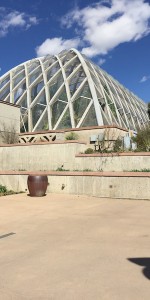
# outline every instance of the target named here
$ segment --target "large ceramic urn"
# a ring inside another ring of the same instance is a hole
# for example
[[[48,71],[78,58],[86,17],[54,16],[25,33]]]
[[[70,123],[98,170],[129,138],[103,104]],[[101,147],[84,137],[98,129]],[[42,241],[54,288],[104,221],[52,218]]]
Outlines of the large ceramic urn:
[[[41,197],[45,195],[47,189],[48,183],[48,177],[45,175],[29,175],[28,178],[27,182],[29,193],[30,196]]]

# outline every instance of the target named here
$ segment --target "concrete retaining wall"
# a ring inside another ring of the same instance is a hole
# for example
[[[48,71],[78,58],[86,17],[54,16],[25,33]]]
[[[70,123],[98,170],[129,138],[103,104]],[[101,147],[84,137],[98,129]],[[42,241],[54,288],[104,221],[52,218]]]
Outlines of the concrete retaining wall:
[[[75,163],[75,156],[77,153],[85,151],[86,145],[83,143],[73,141],[69,142],[58,142],[35,144],[20,144],[8,146],[0,146],[0,170],[23,170],[34,171],[39,170],[37,171],[44,170],[55,170],[63,165],[65,169],[74,169]]]
[[[33,171],[48,170],[46,171],[55,170],[63,165],[64,169],[73,171],[74,170],[84,170],[89,169],[93,171],[130,171],[136,169],[140,170],[145,169],[150,169],[150,152],[142,153],[123,153],[117,154],[89,155],[77,154],[81,152],[84,152],[87,147],[84,143],[80,142],[73,141],[67,142],[58,142],[35,144],[21,144],[6,146],[0,146],[0,170],[22,170]]]
[[[90,155],[77,155],[75,161],[76,165],[76,169],[82,170],[89,169],[93,171],[130,171],[135,170],[150,169],[150,152],[144,153],[146,152],[142,153],[127,153],[113,154],[115,153],[110,154]]]
[[[113,174],[107,173],[91,175],[87,173],[85,175],[81,173],[77,174],[66,174],[61,174],[59,171],[59,174],[49,174],[48,177],[49,184],[47,192],[54,193],[74,194],[87,195],[91,195],[97,197],[106,197],[128,199],[145,199],[150,200],[150,174],[146,173],[135,174],[131,173]],[[16,191],[27,191],[27,174],[5,174],[0,174],[0,183],[8,187],[6,188]]]

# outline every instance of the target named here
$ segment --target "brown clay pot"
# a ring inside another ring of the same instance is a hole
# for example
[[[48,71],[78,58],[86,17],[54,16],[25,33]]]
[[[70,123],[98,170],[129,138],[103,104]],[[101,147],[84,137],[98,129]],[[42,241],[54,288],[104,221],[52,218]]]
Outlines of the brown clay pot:
[[[29,195],[31,196],[40,197],[44,196],[46,192],[48,184],[48,177],[45,175],[29,175],[28,178],[27,183],[29,191]]]

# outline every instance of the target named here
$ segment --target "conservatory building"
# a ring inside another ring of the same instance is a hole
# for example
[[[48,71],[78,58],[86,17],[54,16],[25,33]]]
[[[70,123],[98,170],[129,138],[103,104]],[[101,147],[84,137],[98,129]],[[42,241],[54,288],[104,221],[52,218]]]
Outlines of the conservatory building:
[[[36,58],[21,64],[12,69],[4,75],[0,77],[0,100],[20,106],[21,112],[20,128],[21,132],[35,132],[45,130],[58,130],[68,128],[80,128],[93,126],[114,125],[127,129],[136,130],[142,127],[148,122],[147,105],[140,99],[124,87],[121,84],[75,49],[71,49],[54,56],[48,56],[40,58]]]

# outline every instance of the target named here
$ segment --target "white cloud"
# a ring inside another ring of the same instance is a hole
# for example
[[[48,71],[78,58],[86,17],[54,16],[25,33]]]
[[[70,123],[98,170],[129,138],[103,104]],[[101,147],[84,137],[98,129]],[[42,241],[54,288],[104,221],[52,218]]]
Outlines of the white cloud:
[[[150,76],[143,76],[140,81],[140,83],[143,83],[150,79]]]
[[[71,48],[77,48],[80,42],[79,38],[71,39],[53,38],[51,39],[47,39],[39,46],[36,49],[37,56],[44,56],[48,54],[52,54],[51,55],[57,54],[63,50]]]
[[[98,62],[99,67],[100,66],[104,64],[106,60],[107,59],[101,58],[100,58]]]
[[[77,8],[62,18],[62,24],[68,28],[69,28],[76,24],[76,28],[80,29],[81,35],[84,45],[82,49],[82,53],[90,57],[92,57],[101,54],[106,54],[112,49],[118,46],[119,44],[127,42],[136,41],[142,38],[150,33],[149,21],[150,19],[150,7],[149,3],[144,0],[112,0],[108,1],[100,1],[94,5],[88,6],[82,10]]]
[[[27,29],[32,26],[30,25],[34,25],[38,24],[38,21],[36,17],[27,15],[27,14],[16,11],[9,11],[4,8],[5,7],[0,7],[0,37],[7,35],[8,31],[12,28],[20,27],[21,28]]]

